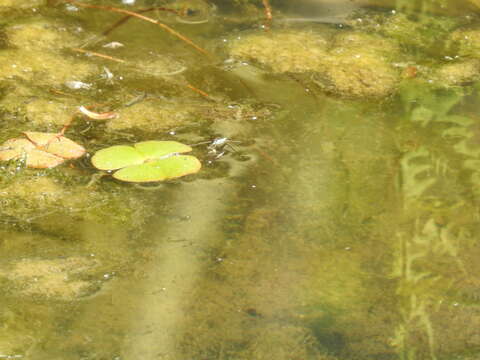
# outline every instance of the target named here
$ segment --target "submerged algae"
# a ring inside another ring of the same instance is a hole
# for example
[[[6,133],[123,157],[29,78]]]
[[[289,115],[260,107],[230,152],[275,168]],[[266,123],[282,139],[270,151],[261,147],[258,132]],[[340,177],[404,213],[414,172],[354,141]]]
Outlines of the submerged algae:
[[[260,34],[256,33],[248,35],[244,35],[238,40],[234,40],[229,49],[229,54],[234,57],[244,60],[253,60],[263,65],[266,65],[271,68],[273,72],[281,73],[288,72],[299,73],[303,72],[316,71],[323,65],[322,58],[326,56],[328,45],[327,39],[323,36],[309,32],[275,31],[270,34]]]
[[[98,72],[98,67],[95,65],[79,61],[75,59],[69,59],[57,54],[49,52],[33,53],[29,51],[21,50],[14,50],[8,49],[0,52],[0,80],[13,79],[19,79],[52,86],[55,85],[62,85],[68,81],[81,80]]]
[[[67,29],[71,27],[54,24],[48,21],[38,20],[10,26],[4,29],[7,36],[7,42],[11,47],[0,51],[0,79],[20,79],[38,84],[44,84],[49,86],[62,84],[68,81],[83,79],[98,72],[98,67],[90,63],[80,61],[74,58],[68,58],[61,54],[61,44],[68,44],[73,47],[81,41],[79,37]]]
[[[61,129],[63,125],[67,124],[76,110],[76,102],[69,99],[55,100],[31,98],[25,102],[23,115],[24,114],[28,124],[36,128],[40,128],[47,129],[51,131]],[[4,98],[0,103],[0,106],[4,105],[6,101]]]
[[[400,161],[400,172],[399,193],[402,197],[401,227],[395,230],[395,243],[392,275],[397,281],[397,293],[401,317],[397,323],[392,341],[400,356],[409,353],[418,358],[463,357],[464,349],[479,347],[479,339],[473,333],[478,316],[478,298],[471,285],[476,283],[474,274],[478,272],[478,263],[471,260],[478,255],[477,236],[479,224],[476,216],[478,204],[478,166],[469,166],[469,161],[477,162],[479,154],[478,143],[471,141],[476,135],[476,120],[458,106],[469,95],[475,93],[473,88],[448,87],[411,81],[402,87],[401,96],[404,112],[401,126],[397,127],[399,138],[405,139],[404,130],[417,135],[417,145],[403,151]]]
[[[311,74],[314,82],[327,92],[345,97],[361,98],[366,97],[384,97],[397,92],[403,70],[403,77],[419,77],[428,82],[436,82],[445,86],[462,86],[476,80],[479,75],[478,64],[470,59],[458,59],[459,56],[477,57],[475,50],[477,34],[473,28],[464,27],[473,21],[469,18],[461,19],[444,16],[433,16],[424,14],[418,17],[395,12],[391,13],[370,11],[365,11],[348,22],[355,30],[336,30],[321,28],[321,34],[312,32],[276,29],[267,34],[247,34],[232,40],[228,46],[228,54],[235,59],[253,61],[265,67],[275,74],[289,73],[300,74],[304,73]],[[453,62],[440,65],[424,60],[432,53],[445,54],[444,59]],[[413,68],[415,73],[409,73]]]
[[[21,10],[35,8],[41,6],[43,6],[45,2],[44,0],[0,0],[0,12],[3,12],[15,10]]]
[[[268,67],[277,73],[313,73],[315,81],[321,88],[333,93],[348,97],[384,97],[393,93],[400,79],[399,72],[391,63],[391,59],[398,57],[399,49],[394,43],[378,36],[373,36],[358,32],[348,33],[340,32],[335,36],[323,36],[313,33],[288,31],[284,30],[274,34],[244,36],[230,44],[229,55],[242,60],[252,60]]]
[[[394,58],[397,62],[400,58],[399,47],[390,41],[379,37],[360,33],[353,32],[351,33],[341,33],[333,38],[333,45],[329,52],[330,56],[325,59],[325,68],[316,78],[316,82],[322,87],[333,92],[338,92],[347,96],[360,97],[385,97],[396,91],[400,78],[399,70],[392,65]]]
[[[480,79],[480,59],[466,59],[468,60],[458,61],[452,63],[448,63],[438,67],[431,77],[436,83],[446,86],[457,86],[468,85]]]
[[[195,119],[192,109],[188,104],[167,103],[160,101],[144,101],[124,108],[117,111],[119,116],[107,122],[107,130],[115,131],[135,128],[141,130],[151,133],[161,131],[165,131],[173,127],[184,126],[194,121]]]
[[[353,19],[350,22],[354,27],[361,30],[374,32],[396,41],[408,50],[419,50],[429,52],[437,52],[443,48],[450,33],[466,21],[465,20],[444,16],[433,16],[425,14],[417,16],[410,16],[404,13],[397,12],[389,13],[373,13],[366,12],[366,16]]]
[[[68,45],[70,47],[80,44],[81,39],[78,32],[74,33],[70,30],[72,26],[61,22],[54,22],[40,18],[36,18],[33,20],[27,21],[6,27],[3,30],[7,38],[7,44],[11,47],[28,51],[39,52],[43,50],[60,50],[62,46]]]
[[[449,47],[451,52],[463,57],[468,58],[473,58],[478,59],[480,56],[480,28],[477,26],[468,26],[459,28],[450,34],[449,41]]]
[[[86,222],[115,223],[126,225],[126,231],[133,230],[139,231],[150,211],[149,205],[136,198],[131,196],[131,191],[125,188],[122,195],[121,189],[106,191],[99,188],[87,189],[84,184],[67,184],[59,177],[35,174],[28,170],[23,171],[28,174],[13,176],[0,187],[0,193],[3,199],[1,213],[7,222],[14,223],[34,225],[48,232],[57,232],[63,236],[78,237],[82,232],[82,224]],[[59,217],[64,219],[58,222]]]
[[[42,299],[61,301],[71,301],[94,293],[99,290],[101,285],[100,278],[97,274],[98,261],[94,258],[72,256],[64,258],[52,259],[21,259],[2,266],[0,269],[0,278],[7,278],[10,284],[5,286],[10,289],[10,292],[17,293],[24,297]],[[96,282],[94,278],[96,274],[98,278]]]

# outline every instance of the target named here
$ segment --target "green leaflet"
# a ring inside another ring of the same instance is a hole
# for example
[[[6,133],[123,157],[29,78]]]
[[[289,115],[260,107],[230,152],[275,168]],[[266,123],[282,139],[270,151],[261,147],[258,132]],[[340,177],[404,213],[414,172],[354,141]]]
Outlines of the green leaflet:
[[[138,165],[130,166],[117,171],[113,176],[115,178],[122,181],[133,182],[151,182],[168,180],[195,173],[199,171],[201,167],[199,160],[195,156],[181,155],[174,155],[165,159],[157,160]]]
[[[173,141],[147,141],[138,143],[133,146],[119,145],[100,150],[92,157],[92,163],[97,169],[104,170],[118,170],[112,176],[119,180],[129,182],[151,182],[168,180],[195,173],[199,171],[201,167],[200,161],[194,156],[179,155],[177,154],[192,151],[191,147],[184,144]]]
[[[117,145],[119,146],[114,146],[100,150],[92,157],[92,163],[97,169],[104,170],[115,170],[129,166],[140,164],[145,161],[145,157],[135,149],[133,147],[122,145]]]
[[[182,153],[189,152],[193,149],[189,146],[175,141],[145,141],[134,144],[136,150],[143,154],[145,158],[152,159],[158,159],[167,155],[175,153]]]

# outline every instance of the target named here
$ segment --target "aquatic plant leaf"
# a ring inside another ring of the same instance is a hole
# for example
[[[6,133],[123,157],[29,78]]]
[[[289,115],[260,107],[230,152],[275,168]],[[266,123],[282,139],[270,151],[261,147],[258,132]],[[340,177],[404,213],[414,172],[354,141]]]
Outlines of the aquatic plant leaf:
[[[198,172],[201,168],[201,164],[199,160],[193,156],[179,155],[179,153],[188,152],[192,150],[190,146],[174,141],[145,141],[129,146],[119,145],[100,150],[92,157],[92,162],[95,167],[101,170],[119,170],[112,175],[118,180],[130,182],[153,182],[166,180],[175,178]]]
[[[22,158],[20,157],[25,156],[26,153],[35,149],[35,145],[26,139],[18,138],[14,138],[6,141],[0,148],[0,161],[7,161]]]
[[[54,133],[28,132],[24,132],[25,138],[15,138],[7,140],[0,148],[0,161],[7,161],[12,160],[25,159],[25,165],[30,168],[52,168],[62,163],[67,159],[73,159],[81,157],[85,154],[85,149],[80,145],[67,138],[60,134]]]
[[[30,140],[22,138],[13,138],[15,139],[10,139],[5,142],[0,149],[0,160],[5,161],[23,159],[25,160],[25,165],[30,168],[52,168],[64,162],[65,159],[50,153],[37,149],[35,145]]]
[[[80,157],[84,155],[86,151],[82,146],[67,138],[62,135],[55,133],[28,132],[24,132],[25,136],[40,150],[50,153],[65,159],[75,159]]]
[[[192,148],[190,146],[174,141],[145,141],[134,144],[135,148],[139,151],[148,159],[158,159],[170,154],[177,153],[183,153],[192,151]]]
[[[92,163],[97,169],[104,170],[115,170],[129,166],[141,164],[145,162],[146,158],[139,151],[134,148],[130,146],[122,145],[116,145],[111,147],[99,150],[92,158]]]
[[[57,166],[63,163],[65,159],[61,157],[55,155],[38,149],[33,149],[26,154],[26,166],[30,168],[52,168]]]
[[[201,163],[196,157],[187,155],[175,155],[164,159],[147,162],[143,164],[127,167],[116,172],[113,177],[119,180],[129,182],[153,182],[166,180],[180,177],[198,172],[201,167]]]

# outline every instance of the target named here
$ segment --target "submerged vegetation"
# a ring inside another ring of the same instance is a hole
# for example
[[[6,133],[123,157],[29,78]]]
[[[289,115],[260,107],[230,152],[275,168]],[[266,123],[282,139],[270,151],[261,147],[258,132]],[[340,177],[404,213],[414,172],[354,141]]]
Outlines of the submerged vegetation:
[[[478,330],[480,315],[478,221],[480,194],[479,104],[480,100],[480,20],[477,1],[361,1],[359,6],[351,2],[259,0],[78,1],[74,0],[19,1],[0,0],[0,224],[0,283],[2,287],[0,339],[0,353],[13,358],[110,359],[263,359],[348,360],[353,359],[464,360],[480,357]],[[164,181],[162,187],[138,184]]]

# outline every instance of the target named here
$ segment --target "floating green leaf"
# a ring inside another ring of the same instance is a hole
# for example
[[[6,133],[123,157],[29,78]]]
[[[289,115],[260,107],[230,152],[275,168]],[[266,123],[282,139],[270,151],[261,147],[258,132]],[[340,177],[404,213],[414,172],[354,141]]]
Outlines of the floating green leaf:
[[[145,157],[134,148],[130,146],[122,145],[118,145],[107,148],[98,151],[92,158],[92,163],[97,169],[104,170],[115,170],[129,166],[134,165],[141,164],[145,161]]]
[[[192,150],[190,146],[173,141],[144,141],[131,146],[119,145],[100,150],[92,157],[92,164],[97,168],[101,170],[118,170],[112,176],[119,180],[129,182],[154,182],[172,179],[198,172],[202,165],[196,157],[187,155],[178,155],[181,153],[188,152]]]
[[[158,159],[173,153],[183,153],[192,151],[192,148],[190,146],[174,141],[146,141],[140,142],[134,145],[137,150],[143,154],[146,158],[151,159]]]
[[[160,160],[156,160],[139,165],[136,165],[124,168],[116,172],[113,177],[119,180],[130,182],[151,182],[160,181],[177,178],[186,175],[195,173],[199,171],[201,167],[199,160],[195,156],[181,155],[174,155],[168,158]]]

